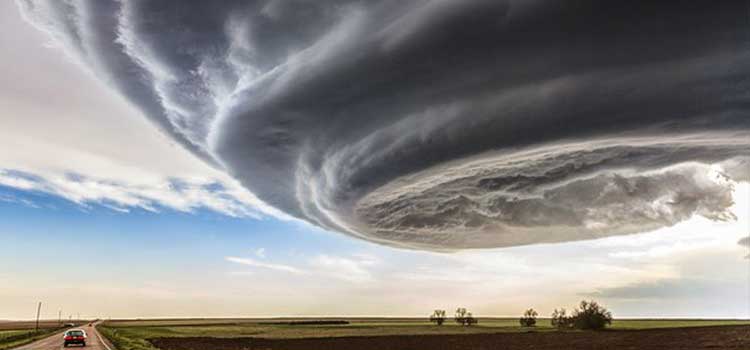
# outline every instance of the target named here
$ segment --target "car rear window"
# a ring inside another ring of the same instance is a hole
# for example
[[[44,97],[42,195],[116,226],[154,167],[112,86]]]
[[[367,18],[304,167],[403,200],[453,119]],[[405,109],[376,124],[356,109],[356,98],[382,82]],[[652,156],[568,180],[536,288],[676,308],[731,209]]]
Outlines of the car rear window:
[[[67,333],[69,334],[67,335],[74,336],[83,336],[83,332],[81,331],[71,331]]]

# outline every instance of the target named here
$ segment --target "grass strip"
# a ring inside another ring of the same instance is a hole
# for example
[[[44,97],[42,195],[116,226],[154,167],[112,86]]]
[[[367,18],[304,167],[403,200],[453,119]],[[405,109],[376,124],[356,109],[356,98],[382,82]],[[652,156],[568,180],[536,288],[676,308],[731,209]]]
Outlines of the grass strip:
[[[100,324],[96,326],[97,331],[104,337],[114,346],[115,350],[159,350],[145,339],[116,328],[105,326]]]

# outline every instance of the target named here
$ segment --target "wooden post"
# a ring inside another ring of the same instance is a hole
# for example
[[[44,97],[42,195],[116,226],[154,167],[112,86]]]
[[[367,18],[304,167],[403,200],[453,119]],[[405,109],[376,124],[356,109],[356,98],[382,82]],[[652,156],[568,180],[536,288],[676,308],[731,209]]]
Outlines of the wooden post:
[[[42,303],[40,301],[38,304],[36,317],[36,321],[35,330],[38,331],[39,329],[39,323],[40,311]]]

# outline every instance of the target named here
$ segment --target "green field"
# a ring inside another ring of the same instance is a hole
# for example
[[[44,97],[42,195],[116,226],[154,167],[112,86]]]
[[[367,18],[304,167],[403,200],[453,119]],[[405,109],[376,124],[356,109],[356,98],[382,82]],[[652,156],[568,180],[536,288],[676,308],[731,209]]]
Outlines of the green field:
[[[26,330],[0,330],[0,341],[5,338],[14,336],[20,334],[28,333],[30,331]]]
[[[10,349],[16,347],[44,338],[57,331],[59,329],[53,328],[48,328],[35,331],[33,329],[23,330],[0,330],[0,350]]]
[[[281,321],[277,319],[222,319],[170,320],[142,320],[110,321],[98,327],[102,334],[111,340],[119,350],[152,350],[156,349],[145,339],[161,337],[194,337],[198,336],[213,337],[305,338],[326,337],[392,335],[497,333],[502,332],[527,332],[533,329],[519,327],[517,318],[482,318],[477,326],[469,327],[459,326],[449,320],[442,326],[435,326],[423,319],[409,319],[361,318],[359,319],[346,319],[351,323],[347,325],[282,325],[269,323]],[[688,327],[732,325],[750,325],[750,321],[728,320],[636,320],[614,320],[611,329],[627,330],[642,329]],[[538,326],[532,330],[539,332],[555,332],[547,319],[538,319]]]

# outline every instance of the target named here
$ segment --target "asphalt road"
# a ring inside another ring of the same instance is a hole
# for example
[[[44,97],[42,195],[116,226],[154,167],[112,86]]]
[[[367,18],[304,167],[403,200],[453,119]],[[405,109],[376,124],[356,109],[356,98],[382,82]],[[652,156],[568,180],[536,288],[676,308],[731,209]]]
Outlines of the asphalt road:
[[[82,329],[87,333],[86,346],[82,347],[78,345],[71,345],[67,348],[63,347],[63,332],[57,333],[51,336],[29,344],[13,349],[14,350],[47,350],[70,349],[93,350],[114,350],[107,344],[103,344],[101,336],[99,335],[94,326],[89,326],[86,324],[81,326],[72,328],[73,329]]]

